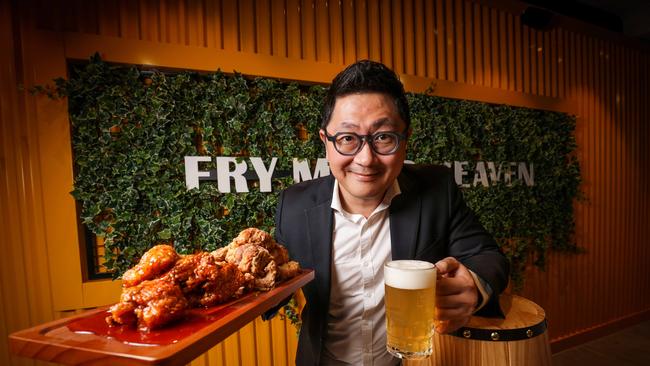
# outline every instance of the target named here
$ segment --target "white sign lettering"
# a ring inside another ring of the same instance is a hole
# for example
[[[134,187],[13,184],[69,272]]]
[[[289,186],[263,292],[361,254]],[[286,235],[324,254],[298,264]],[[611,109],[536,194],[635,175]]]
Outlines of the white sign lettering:
[[[260,192],[272,192],[271,183],[272,177],[277,161],[277,157],[273,157],[271,161],[271,165],[267,171],[262,159],[258,157],[252,157],[251,160],[253,166],[259,178],[260,184]]]
[[[199,162],[210,162],[212,159],[206,156],[185,156],[184,160],[185,164],[185,174],[186,186],[188,190],[199,187],[199,179],[202,177],[209,177],[211,172],[203,171],[199,171]]]
[[[317,159],[316,165],[314,169],[314,175],[311,174],[309,166],[309,162],[305,159],[301,159],[293,158],[293,173],[294,183],[318,178],[319,177],[326,176],[330,174],[330,172],[327,160],[325,158],[321,158]]]
[[[233,181],[235,192],[249,192],[248,180],[258,181],[260,192],[272,192],[272,178],[279,176],[288,176],[290,172],[276,172],[277,156],[272,159],[267,167],[261,157],[249,157],[254,173],[248,171],[248,165],[244,158],[226,157],[217,157],[213,158],[205,156],[185,156],[185,179],[187,189],[199,188],[199,181],[210,180],[216,180],[218,190],[223,193],[230,193]],[[442,163],[453,170],[456,185],[467,188],[479,186],[488,187],[496,185],[501,182],[507,186],[512,186],[515,180],[521,181],[527,186],[534,186],[534,163],[518,162],[509,162],[497,163],[490,161],[477,161],[473,170],[470,169],[470,161],[455,161]],[[292,158],[293,168],[292,175],[294,183],[318,178],[329,175],[330,171],[327,160],[323,158],[318,158],[312,171],[308,160]],[[209,163],[214,161],[215,169],[209,170],[199,170],[199,163]],[[413,164],[412,160],[404,162],[408,164]]]

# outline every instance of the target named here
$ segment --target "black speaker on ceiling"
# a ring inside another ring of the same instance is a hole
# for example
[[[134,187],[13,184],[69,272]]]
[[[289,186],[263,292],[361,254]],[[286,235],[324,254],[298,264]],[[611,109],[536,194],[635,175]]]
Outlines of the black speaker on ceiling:
[[[557,15],[562,15],[577,19],[616,32],[623,32],[623,24],[622,19],[618,15],[584,3],[582,1],[570,0],[521,0],[522,2],[527,3],[529,7],[522,15],[522,21],[529,26],[538,29],[549,29],[556,25],[559,20]],[[608,2],[618,1],[622,3],[629,0],[613,0]],[[647,2],[649,0],[642,0]]]
[[[553,26],[553,20],[554,14],[551,12],[540,8],[528,6],[521,16],[521,20],[523,24],[528,26],[534,29],[541,30],[550,30]]]

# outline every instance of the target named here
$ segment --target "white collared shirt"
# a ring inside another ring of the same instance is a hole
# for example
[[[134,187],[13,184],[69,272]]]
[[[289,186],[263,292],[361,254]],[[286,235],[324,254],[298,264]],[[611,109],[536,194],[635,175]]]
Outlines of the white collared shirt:
[[[350,214],[343,209],[340,199],[338,182],[335,181],[331,206],[334,211],[334,221],[331,275],[330,302],[327,323],[327,336],[324,341],[321,365],[399,365],[399,359],[393,357],[386,351],[386,340],[383,265],[391,259],[391,247],[389,213],[389,205],[393,198],[400,193],[400,188],[396,180],[388,189],[383,200],[367,219],[362,214]]]

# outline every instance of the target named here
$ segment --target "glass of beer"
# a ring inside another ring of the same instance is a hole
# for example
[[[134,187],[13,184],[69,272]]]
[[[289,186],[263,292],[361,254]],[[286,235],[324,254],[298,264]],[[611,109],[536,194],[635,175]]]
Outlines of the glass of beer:
[[[432,340],[434,327],[436,268],[432,263],[415,260],[397,260],[386,263],[384,267],[385,293],[385,307],[387,330],[387,350],[396,357],[403,359],[419,359],[429,357],[432,352]]]

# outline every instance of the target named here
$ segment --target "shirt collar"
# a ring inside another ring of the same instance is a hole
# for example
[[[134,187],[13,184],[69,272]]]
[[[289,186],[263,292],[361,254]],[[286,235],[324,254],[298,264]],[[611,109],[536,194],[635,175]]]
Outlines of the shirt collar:
[[[397,179],[395,179],[392,185],[390,185],[386,192],[382,201],[375,209],[371,215],[371,216],[378,212],[379,212],[388,208],[394,197],[402,193]],[[331,205],[331,208],[345,215],[352,215],[344,210],[341,203],[340,198],[340,190],[338,180],[335,179],[333,190]]]

